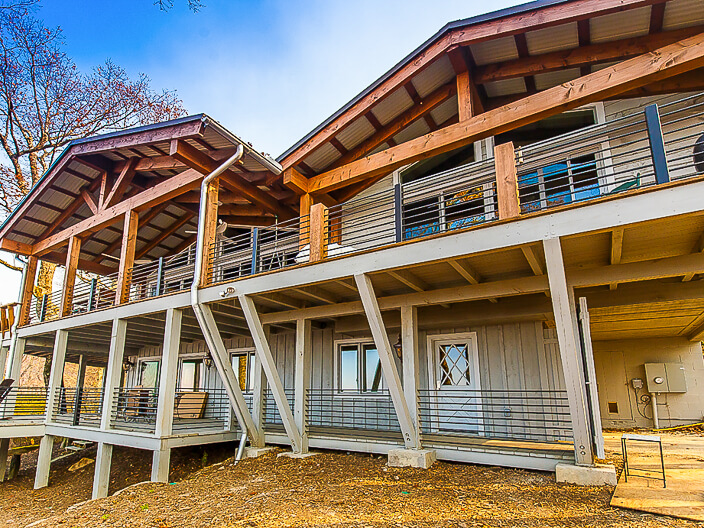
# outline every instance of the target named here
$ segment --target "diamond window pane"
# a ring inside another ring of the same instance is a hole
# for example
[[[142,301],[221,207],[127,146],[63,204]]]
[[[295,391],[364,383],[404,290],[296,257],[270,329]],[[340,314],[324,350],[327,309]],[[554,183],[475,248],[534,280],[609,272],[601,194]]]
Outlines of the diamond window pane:
[[[440,346],[441,385],[446,386],[466,386],[470,385],[470,367],[468,346],[465,342],[461,344],[446,344]]]

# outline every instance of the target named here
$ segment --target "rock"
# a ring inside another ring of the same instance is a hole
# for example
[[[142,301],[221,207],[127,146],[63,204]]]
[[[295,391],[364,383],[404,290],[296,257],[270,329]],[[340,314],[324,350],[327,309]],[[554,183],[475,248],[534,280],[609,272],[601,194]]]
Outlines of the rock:
[[[87,466],[94,463],[95,461],[94,459],[88,458],[81,458],[80,460],[69,467],[68,470],[70,472],[74,472]]]

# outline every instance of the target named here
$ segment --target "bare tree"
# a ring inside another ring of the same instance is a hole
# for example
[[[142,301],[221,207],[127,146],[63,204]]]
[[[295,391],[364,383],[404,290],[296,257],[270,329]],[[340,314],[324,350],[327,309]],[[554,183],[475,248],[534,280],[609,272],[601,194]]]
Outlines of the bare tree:
[[[163,11],[167,11],[171,9],[174,4],[173,0],[155,0],[153,5],[157,5]],[[188,7],[191,11],[196,12],[205,7],[205,4],[200,0],[187,0]]]
[[[142,73],[133,79],[120,67],[109,60],[87,73],[81,72],[64,50],[64,41],[60,29],[47,27],[36,16],[37,0],[0,0],[0,215],[6,215],[40,178],[70,141],[93,135],[178,117],[185,113],[182,103],[173,91],[153,91],[148,77]],[[50,292],[54,266],[43,262],[39,275],[41,282],[34,294]],[[7,262],[0,260],[1,264],[18,269]]]

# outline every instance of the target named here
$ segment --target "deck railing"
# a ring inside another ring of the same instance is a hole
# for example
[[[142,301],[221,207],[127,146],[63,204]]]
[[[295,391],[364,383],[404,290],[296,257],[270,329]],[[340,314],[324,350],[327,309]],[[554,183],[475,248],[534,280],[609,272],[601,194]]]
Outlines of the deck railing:
[[[9,423],[43,422],[46,410],[47,394],[47,387],[21,387],[10,387],[5,397],[0,404],[0,426],[5,419]]]
[[[458,387],[451,387],[444,389],[419,391],[419,410],[422,434],[429,435],[469,437],[475,436],[511,440],[520,440],[536,442],[552,442],[571,441],[572,433],[570,413],[566,391],[516,390],[465,390]]]
[[[57,389],[51,416],[52,421],[59,424],[88,427],[99,427],[101,422],[103,399],[103,388],[97,388],[82,387],[76,388],[67,388],[61,387]]]
[[[151,433],[154,432],[158,406],[158,388],[117,388],[115,391],[114,403],[111,413],[111,426],[114,429],[127,430],[133,430]]]

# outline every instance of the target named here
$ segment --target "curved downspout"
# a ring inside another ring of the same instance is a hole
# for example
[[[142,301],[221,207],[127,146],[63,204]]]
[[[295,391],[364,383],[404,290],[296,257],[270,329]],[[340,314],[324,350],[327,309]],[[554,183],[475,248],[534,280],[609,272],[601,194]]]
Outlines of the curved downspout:
[[[244,152],[244,148],[242,144],[238,144],[235,154],[233,155],[204,178],[201,184],[196,246],[193,281],[191,287],[191,305],[202,332],[210,332],[209,326],[203,323],[205,318],[202,311],[202,306],[199,299],[199,292],[201,273],[203,265],[203,257],[206,211],[205,205],[207,198],[208,185],[242,157]],[[246,442],[247,432],[244,424],[240,424],[242,429],[241,434],[240,445],[237,452],[238,460],[243,456],[239,453],[244,450],[244,443]],[[204,336],[208,344],[213,340],[208,336]]]

